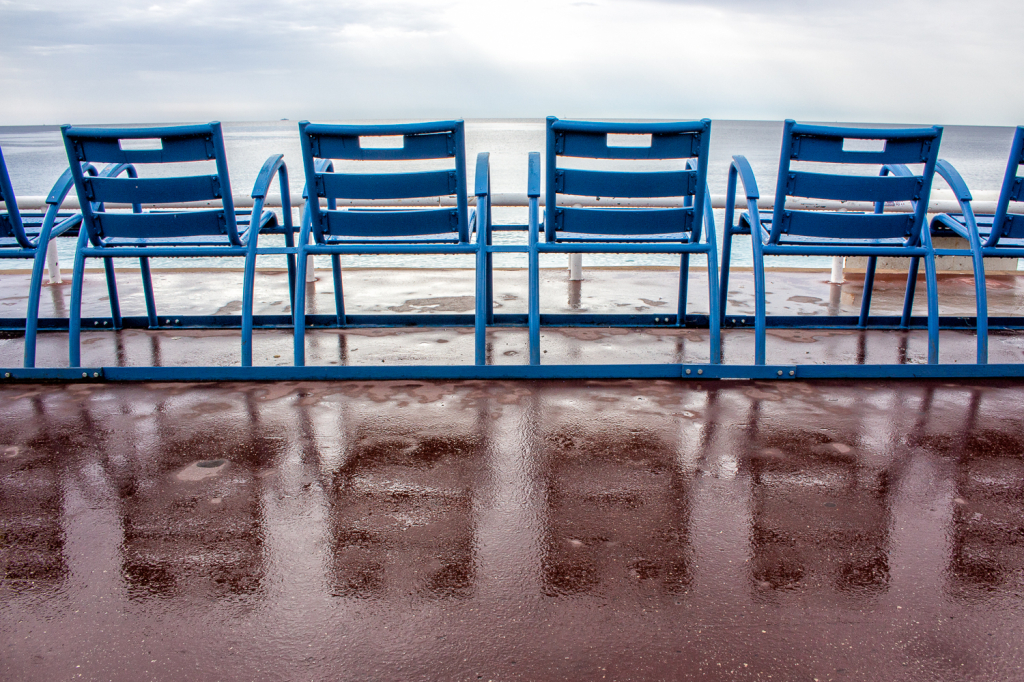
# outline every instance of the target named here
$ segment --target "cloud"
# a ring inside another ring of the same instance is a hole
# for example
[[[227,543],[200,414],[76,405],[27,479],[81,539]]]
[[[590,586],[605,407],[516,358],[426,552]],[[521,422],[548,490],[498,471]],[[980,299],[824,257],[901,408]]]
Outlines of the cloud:
[[[6,94],[0,107],[0,124],[75,122],[136,122],[220,119],[498,117],[558,115],[641,117],[786,118],[912,122],[1013,123],[1024,120],[1024,93],[1009,86],[1015,76],[1006,56],[1019,50],[1012,4],[995,0],[975,0],[966,21],[962,4],[946,0],[827,2],[804,0],[496,0],[487,4],[465,0],[327,0],[187,0],[183,2],[0,0],[0,86]],[[983,106],[962,89],[965,83],[987,95]]]

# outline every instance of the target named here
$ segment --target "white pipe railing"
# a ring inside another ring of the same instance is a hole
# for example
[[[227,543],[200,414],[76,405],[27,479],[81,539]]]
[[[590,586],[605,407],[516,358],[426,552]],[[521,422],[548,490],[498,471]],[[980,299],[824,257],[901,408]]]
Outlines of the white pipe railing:
[[[568,206],[654,208],[682,206],[682,199],[634,199],[574,197],[558,204]],[[875,208],[871,202],[838,201],[789,198],[786,207],[795,210],[816,210],[870,212]],[[337,200],[341,206],[455,206],[455,197],[441,197],[430,200],[423,199],[375,201],[369,200]],[[932,193],[929,205],[929,213],[959,213],[960,207],[950,191],[940,190]],[[492,194],[491,205],[495,207],[529,207],[529,197],[524,193],[505,192]],[[976,213],[994,213],[998,192],[974,192],[978,199],[972,203]],[[24,210],[43,210],[46,205],[44,196],[27,196],[18,198],[18,206]],[[166,206],[198,208],[219,207],[220,201],[202,201],[166,205]],[[237,194],[232,197],[236,208],[244,209],[253,207],[253,198],[245,194]],[[898,202],[885,207],[888,212],[912,212],[911,202]],[[726,194],[712,194],[712,208],[724,210],[726,203]],[[762,197],[758,202],[758,210],[773,210],[775,197]],[[271,195],[267,197],[264,205],[270,208],[278,208],[282,205],[280,195]],[[63,205],[68,210],[79,210],[77,197],[68,196]],[[741,195],[736,203],[739,210],[746,210],[746,203]],[[475,197],[469,197],[471,205],[475,204]],[[157,204],[146,207],[161,207],[165,205]],[[542,197],[539,205],[545,205]],[[118,208],[116,203],[109,207]]]

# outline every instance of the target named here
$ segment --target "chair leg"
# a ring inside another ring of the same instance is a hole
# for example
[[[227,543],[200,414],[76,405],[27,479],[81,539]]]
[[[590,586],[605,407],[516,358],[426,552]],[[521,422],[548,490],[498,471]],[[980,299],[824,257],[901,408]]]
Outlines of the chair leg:
[[[721,315],[715,304],[719,297],[719,278],[715,238],[714,234],[709,232],[708,273],[709,292],[710,354],[710,364],[721,364]]]
[[[689,257],[689,253],[682,253],[680,260],[680,273],[676,327],[685,327],[686,323],[685,319],[688,290],[688,279]]]
[[[862,305],[858,320],[858,328],[862,329],[866,327],[868,321],[877,262],[877,257],[868,257],[862,294]]]
[[[979,248],[972,253],[976,294],[976,308],[977,364],[988,364],[988,327],[987,294],[986,280],[983,259]]]
[[[86,258],[83,252],[88,244],[88,233],[86,229],[81,229],[76,252],[72,276],[72,290],[71,294],[69,326],[69,366],[74,368],[81,367],[81,308],[84,278],[84,266]]]
[[[343,327],[347,325],[344,299],[342,273],[340,261],[340,255],[332,253],[331,257],[336,311],[337,327]]]
[[[539,302],[539,255],[536,248],[531,248],[528,255],[528,316],[529,344],[529,365],[540,365]]]
[[[724,319],[726,313],[728,284],[730,271],[732,242],[733,234],[731,225],[726,224],[724,228],[722,252],[722,267],[720,276],[719,293],[718,297],[719,301],[719,312],[720,318]]]
[[[295,292],[294,297],[295,304],[293,309],[294,329],[293,346],[294,366],[300,367],[305,365],[305,347],[304,343],[305,321],[305,301],[307,258],[300,245],[296,266]]]
[[[765,365],[766,349],[766,291],[763,254],[760,248],[760,241],[758,235],[752,233],[751,238],[754,245],[755,313],[755,365]]]
[[[939,360],[939,328],[937,284],[936,266],[933,253],[925,257],[926,278],[928,297],[928,317],[927,321],[928,331],[928,364],[937,364]]]
[[[475,305],[474,326],[475,330],[474,363],[478,366],[486,365],[486,328],[488,317],[489,282],[488,255],[484,243],[478,243],[477,259],[475,277]]]
[[[122,328],[122,320],[118,297],[113,258],[104,258],[104,266],[111,312],[112,322],[113,329],[118,330]]]
[[[147,312],[148,322],[151,329],[158,328],[159,324],[152,281],[149,261],[149,257],[141,257],[139,260]]]
[[[24,367],[31,367],[35,366],[40,291],[42,284],[42,276],[45,263],[47,244],[39,241],[34,259],[26,315],[26,324],[24,342]]]
[[[493,294],[494,290],[493,279],[493,253],[487,252],[485,257],[486,277],[485,288],[486,318],[486,325],[494,325],[494,307]]]
[[[290,252],[287,256],[287,264],[289,283],[289,293],[291,309],[294,310],[295,304],[294,298],[296,269],[296,257],[294,252]],[[285,233],[286,248],[293,249],[295,244],[294,234],[289,228]],[[290,227],[290,219],[287,224],[286,227]]]
[[[241,367],[252,367],[253,345],[253,316],[256,254],[255,247],[257,237],[253,236],[250,241],[249,250],[246,256],[243,284],[241,356]]]
[[[916,284],[919,271],[919,257],[915,257],[911,259],[908,269],[908,276],[903,309],[901,317],[900,327],[904,329],[909,327],[916,290]]]

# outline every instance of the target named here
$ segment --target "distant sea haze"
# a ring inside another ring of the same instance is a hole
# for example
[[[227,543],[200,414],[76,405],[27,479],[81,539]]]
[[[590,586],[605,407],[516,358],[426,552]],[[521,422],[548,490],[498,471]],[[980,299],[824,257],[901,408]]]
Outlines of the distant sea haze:
[[[466,121],[467,160],[471,179],[477,153],[490,152],[492,192],[526,192],[527,153],[544,151],[545,127],[544,119],[470,119]],[[248,193],[264,160],[272,154],[283,153],[289,170],[293,203],[301,204],[303,173],[296,121],[223,123],[233,193]],[[708,181],[712,194],[725,194],[729,163],[733,154],[745,155],[755,171],[762,197],[774,193],[782,131],[782,121],[742,121],[714,120],[712,125],[711,154]],[[17,195],[45,195],[68,164],[58,127],[45,126],[0,127],[0,142]],[[944,126],[940,157],[952,161],[974,192],[999,190],[1014,129],[1010,127]],[[348,267],[472,267],[472,261],[459,257],[347,257],[342,264]],[[678,264],[678,256],[596,255],[584,255],[585,264],[635,266]],[[242,267],[231,259],[169,259],[154,263],[154,267]],[[493,211],[496,222],[526,222],[525,209],[507,208]],[[800,267],[828,267],[828,258],[798,258],[773,264]],[[62,239],[58,243],[62,267],[70,267],[74,249],[74,240]],[[734,255],[736,265],[750,264],[749,246],[737,242]],[[525,266],[525,258],[509,255],[505,264],[499,258],[496,265],[510,267]],[[564,257],[553,256],[541,264],[546,267],[564,267]],[[279,267],[281,258],[267,257],[260,261],[260,267]],[[715,210],[716,226],[721,237],[723,213]],[[501,234],[501,241],[515,241],[523,235]],[[23,267],[22,263],[4,263],[5,267]],[[937,176],[935,188],[945,187]]]

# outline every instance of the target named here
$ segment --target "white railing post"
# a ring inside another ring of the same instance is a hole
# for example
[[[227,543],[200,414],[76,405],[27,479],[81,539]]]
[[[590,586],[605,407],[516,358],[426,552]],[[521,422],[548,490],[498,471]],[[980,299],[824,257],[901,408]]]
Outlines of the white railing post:
[[[844,264],[845,258],[841,256],[834,256],[832,260],[831,274],[829,282],[832,284],[842,284],[844,281]]]
[[[58,284],[62,283],[61,275],[57,252],[57,244],[55,239],[51,239],[48,243],[46,255],[46,266],[48,274],[49,284]]]

